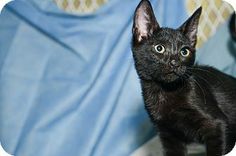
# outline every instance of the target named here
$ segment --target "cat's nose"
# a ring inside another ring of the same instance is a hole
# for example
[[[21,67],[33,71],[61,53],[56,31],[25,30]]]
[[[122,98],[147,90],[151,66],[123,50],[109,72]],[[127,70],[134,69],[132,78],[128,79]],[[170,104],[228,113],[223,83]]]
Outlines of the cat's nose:
[[[178,67],[179,65],[179,63],[175,60],[171,60],[170,63],[171,66]]]

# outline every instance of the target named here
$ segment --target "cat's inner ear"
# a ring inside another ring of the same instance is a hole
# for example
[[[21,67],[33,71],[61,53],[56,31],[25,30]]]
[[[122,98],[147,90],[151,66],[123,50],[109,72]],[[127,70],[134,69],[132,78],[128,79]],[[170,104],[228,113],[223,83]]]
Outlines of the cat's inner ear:
[[[144,39],[146,39],[152,35],[154,31],[158,29],[159,28],[159,24],[157,22],[151,5],[149,1],[147,0],[142,0],[139,4],[137,8],[136,9],[134,17],[133,32],[133,36],[136,41],[140,42]]]
[[[182,25],[179,29],[179,30],[183,32],[186,37],[190,40],[191,44],[191,46],[195,47],[197,42],[197,34],[199,21],[202,10],[202,7],[199,7],[187,21],[183,24]]]

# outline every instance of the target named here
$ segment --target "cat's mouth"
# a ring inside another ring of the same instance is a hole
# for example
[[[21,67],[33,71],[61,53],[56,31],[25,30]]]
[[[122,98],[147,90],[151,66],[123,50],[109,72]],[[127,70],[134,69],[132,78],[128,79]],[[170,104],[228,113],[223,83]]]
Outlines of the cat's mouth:
[[[167,82],[172,82],[180,78],[180,77],[176,72],[172,71],[173,72],[169,72],[164,75],[163,80]]]
[[[180,77],[182,74],[182,72],[178,71],[176,71],[172,70],[174,71],[170,71],[164,74],[167,76],[170,75],[175,75]]]
[[[171,82],[175,81],[179,79],[184,75],[185,71],[184,69],[180,70],[173,70],[168,72],[164,74],[162,79],[167,82]]]

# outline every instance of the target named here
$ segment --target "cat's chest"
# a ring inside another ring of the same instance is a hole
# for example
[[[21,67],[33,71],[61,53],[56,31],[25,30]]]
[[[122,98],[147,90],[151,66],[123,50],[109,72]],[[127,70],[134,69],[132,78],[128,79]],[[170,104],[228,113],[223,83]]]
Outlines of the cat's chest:
[[[191,109],[191,105],[188,102],[185,93],[187,92],[185,88],[178,90],[170,92],[163,91],[160,87],[153,85],[148,85],[150,86],[143,87],[143,97],[144,95],[145,106],[152,120],[156,121],[164,119],[166,120],[169,119],[171,120],[175,119],[178,114],[181,114],[183,110],[187,110]]]

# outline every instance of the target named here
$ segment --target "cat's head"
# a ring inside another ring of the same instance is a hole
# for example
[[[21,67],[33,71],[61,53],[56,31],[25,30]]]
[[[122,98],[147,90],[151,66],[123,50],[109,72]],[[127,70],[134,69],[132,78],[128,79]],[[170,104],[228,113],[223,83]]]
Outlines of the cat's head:
[[[156,19],[151,5],[148,0],[142,0],[136,9],[134,17],[132,49],[136,68],[139,76],[142,79],[160,81],[168,83],[180,79],[180,77],[184,75],[187,69],[193,65],[195,60],[195,48],[197,40],[197,31],[198,23],[202,8],[197,9],[193,15],[177,29],[165,28],[161,28],[158,23]]]

